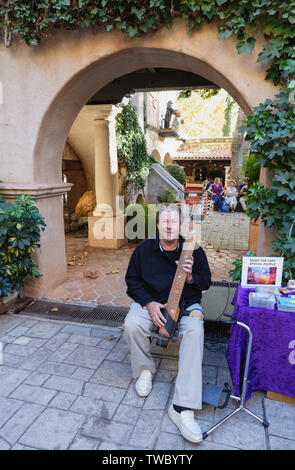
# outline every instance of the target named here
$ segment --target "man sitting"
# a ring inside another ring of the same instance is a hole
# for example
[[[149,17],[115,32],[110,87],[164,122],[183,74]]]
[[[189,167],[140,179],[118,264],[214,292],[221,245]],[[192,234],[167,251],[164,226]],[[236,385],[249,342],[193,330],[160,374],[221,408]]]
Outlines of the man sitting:
[[[156,371],[155,364],[151,354],[151,332],[153,328],[163,326],[166,321],[161,311],[166,304],[177,267],[184,241],[180,233],[181,213],[176,205],[162,207],[157,214],[157,225],[159,232],[157,238],[144,240],[133,251],[126,274],[127,293],[134,301],[125,320],[124,334],[130,350],[132,372],[133,378],[137,379],[135,387],[139,396],[145,397],[152,391],[152,378]],[[203,290],[209,289],[211,281],[211,274],[206,255],[202,248],[198,247],[183,265],[183,269],[188,273],[181,298],[181,308],[194,312],[196,316],[182,316],[178,322],[179,334],[182,338],[179,351],[178,372],[176,380],[173,400],[168,412],[170,418],[178,427],[185,438],[192,442],[201,442],[203,433],[194,417],[194,409],[202,409],[202,367],[204,334],[202,309],[200,304]]]

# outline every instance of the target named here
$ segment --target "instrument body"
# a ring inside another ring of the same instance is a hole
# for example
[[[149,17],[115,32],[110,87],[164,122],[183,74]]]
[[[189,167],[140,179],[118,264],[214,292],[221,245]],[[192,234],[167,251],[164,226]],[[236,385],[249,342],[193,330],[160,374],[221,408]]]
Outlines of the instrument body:
[[[184,243],[179,261],[174,277],[167,302],[166,308],[161,310],[167,321],[165,326],[158,328],[157,340],[156,344],[168,350],[169,345],[174,334],[179,317],[180,311],[179,303],[187,277],[187,272],[183,270],[183,266],[187,258],[191,257],[197,245],[197,241],[200,233],[201,223],[205,216],[207,208],[207,192],[202,195],[201,203],[193,207],[195,209],[190,222],[190,232]]]

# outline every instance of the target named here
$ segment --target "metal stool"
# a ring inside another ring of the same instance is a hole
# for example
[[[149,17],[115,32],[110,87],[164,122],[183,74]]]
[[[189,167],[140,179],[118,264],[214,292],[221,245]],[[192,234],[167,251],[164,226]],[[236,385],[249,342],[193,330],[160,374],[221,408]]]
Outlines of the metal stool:
[[[239,412],[244,411],[248,413],[259,421],[266,427],[270,426],[269,425],[268,421],[261,418],[254,413],[250,410],[244,405],[247,385],[250,381],[248,377],[249,366],[252,346],[253,337],[252,332],[248,325],[237,320],[237,318],[228,314],[223,315],[231,318],[231,321],[219,320],[228,324],[235,324],[242,327],[246,329],[249,335],[249,339],[246,358],[241,395],[239,398],[231,393],[230,397],[240,403],[235,410],[230,413],[210,428],[210,429],[203,433],[203,439],[207,438],[213,431],[223,423]]]

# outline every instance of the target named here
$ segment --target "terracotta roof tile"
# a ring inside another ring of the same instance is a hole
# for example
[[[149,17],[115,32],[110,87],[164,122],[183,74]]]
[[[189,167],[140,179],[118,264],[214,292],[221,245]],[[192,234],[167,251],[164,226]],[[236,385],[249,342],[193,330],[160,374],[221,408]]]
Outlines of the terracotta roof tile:
[[[182,145],[179,149],[176,154],[174,154],[172,158],[176,160],[184,159],[197,160],[231,160],[232,157],[231,148],[229,145],[220,145],[188,146]]]

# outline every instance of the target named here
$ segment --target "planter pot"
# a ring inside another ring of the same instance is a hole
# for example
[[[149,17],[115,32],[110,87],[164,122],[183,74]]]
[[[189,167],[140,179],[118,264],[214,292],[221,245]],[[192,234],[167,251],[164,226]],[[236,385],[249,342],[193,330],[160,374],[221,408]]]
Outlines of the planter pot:
[[[8,295],[9,296],[2,297],[4,296],[0,297],[0,314],[2,314],[6,313],[16,300],[18,296],[18,291],[14,291],[13,293]]]

